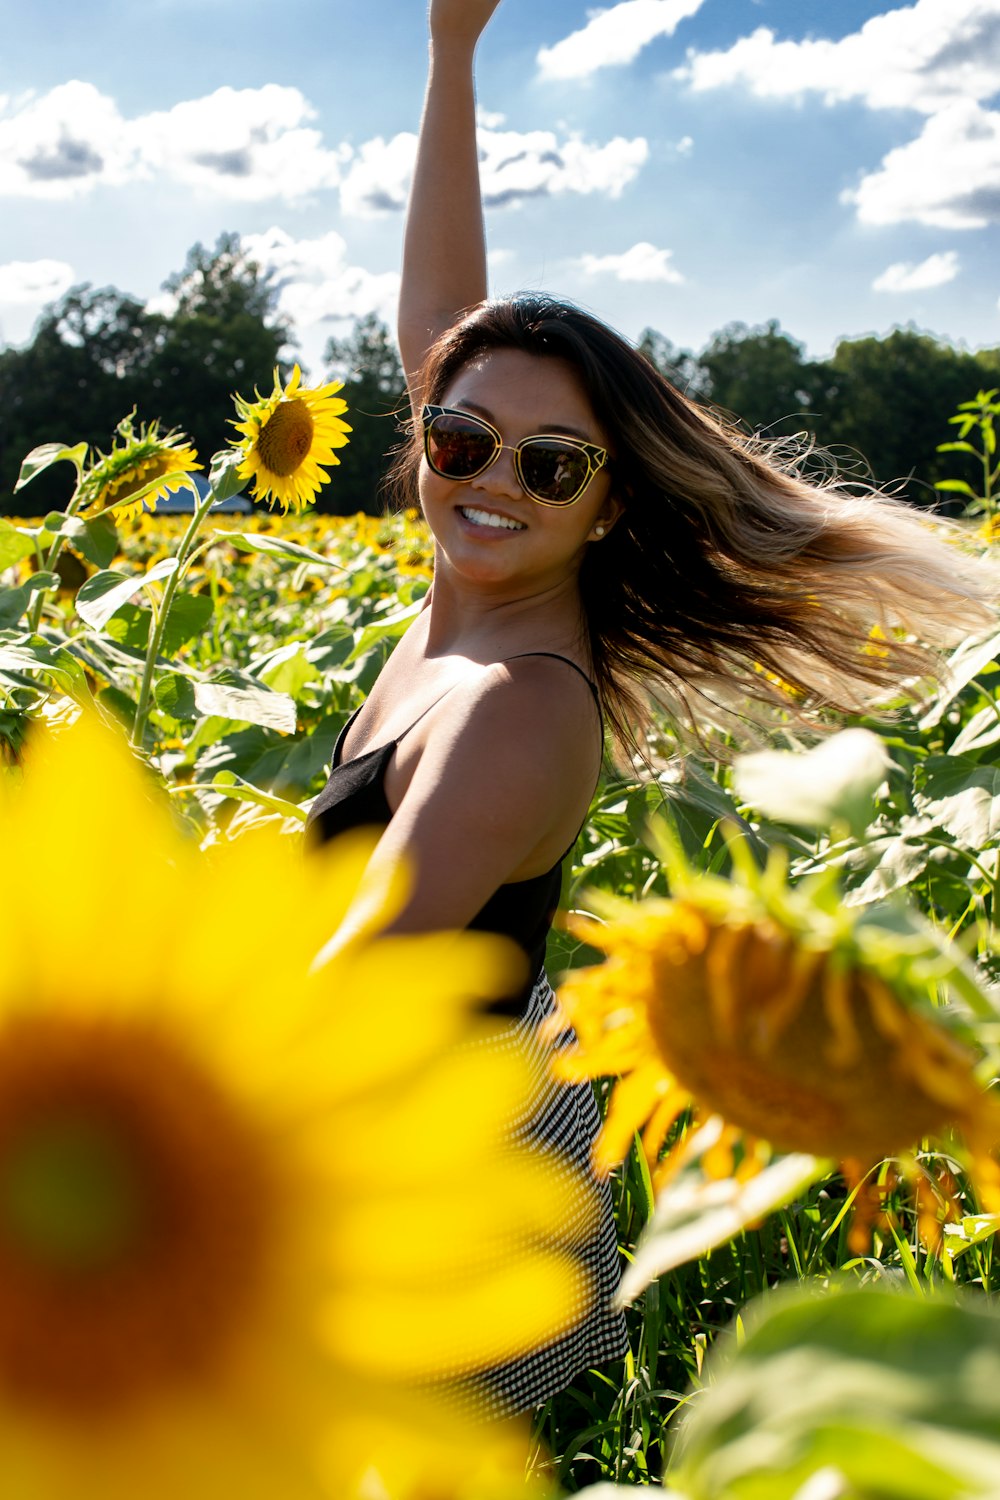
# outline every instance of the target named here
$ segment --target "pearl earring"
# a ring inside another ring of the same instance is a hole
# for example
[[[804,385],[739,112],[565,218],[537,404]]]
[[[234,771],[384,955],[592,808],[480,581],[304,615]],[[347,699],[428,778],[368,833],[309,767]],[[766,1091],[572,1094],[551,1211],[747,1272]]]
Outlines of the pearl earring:
[[[599,538],[605,536],[605,527],[601,525],[597,525],[594,529],[595,531],[595,535]]]

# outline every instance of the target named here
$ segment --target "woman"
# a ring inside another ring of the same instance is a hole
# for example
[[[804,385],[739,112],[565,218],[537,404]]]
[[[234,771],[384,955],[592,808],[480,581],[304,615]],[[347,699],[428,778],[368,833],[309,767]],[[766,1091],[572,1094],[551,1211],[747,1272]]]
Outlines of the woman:
[[[326,838],[363,822],[384,827],[375,860],[405,859],[416,874],[414,893],[396,928],[407,931],[473,927],[512,935],[530,956],[530,981],[508,1006],[527,1045],[552,1004],[543,966],[545,939],[558,898],[561,863],[583,822],[601,767],[604,723],[620,746],[633,746],[650,691],[698,727],[726,712],[726,702],[779,704],[799,716],[816,707],[854,708],[875,690],[927,671],[928,653],[900,638],[900,628],[930,639],[979,623],[986,615],[971,568],[901,505],[813,487],[687,401],[610,329],[572,307],[539,296],[488,304],[472,80],[474,48],[499,0],[430,0],[431,68],[406,231],[398,329],[418,434],[405,466],[417,476],[421,506],[436,542],[435,577],[427,602],[339,742],[329,783],[314,805],[313,821]],[[602,1186],[603,1225],[586,1252],[597,1295],[585,1319],[554,1345],[492,1374],[493,1397],[506,1409],[525,1409],[547,1398],[584,1369],[624,1351],[623,1320],[609,1307],[618,1271],[610,1200]],[[598,1119],[589,1090],[541,1082],[527,1134],[586,1164]]]

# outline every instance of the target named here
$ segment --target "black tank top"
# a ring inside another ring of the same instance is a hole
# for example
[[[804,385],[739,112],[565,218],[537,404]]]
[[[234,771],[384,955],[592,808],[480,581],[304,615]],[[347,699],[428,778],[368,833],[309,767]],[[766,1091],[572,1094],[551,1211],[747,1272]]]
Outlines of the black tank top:
[[[360,708],[344,726],[335,745],[329,779],[310,810],[307,827],[312,840],[322,843],[346,831],[365,825],[386,826],[393,814],[383,789],[387,765],[399,742],[419,723],[419,718],[396,738],[343,763],[339,759],[344,739]],[[518,994],[491,1006],[493,1013],[520,1015],[544,964],[546,942],[559,901],[563,862],[569,849],[550,870],[537,876],[501,885],[468,924],[469,929],[497,933],[514,939],[529,956],[529,980]],[[601,712],[595,684],[569,659],[550,652],[533,652],[522,656],[547,656],[564,662],[584,677]]]

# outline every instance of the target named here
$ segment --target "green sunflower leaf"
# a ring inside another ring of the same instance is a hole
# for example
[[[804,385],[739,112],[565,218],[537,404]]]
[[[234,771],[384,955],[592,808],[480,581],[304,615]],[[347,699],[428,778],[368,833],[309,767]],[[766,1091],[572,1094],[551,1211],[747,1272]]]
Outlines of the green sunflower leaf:
[[[285,733],[294,733],[298,724],[294,701],[287,695],[262,688],[239,687],[217,680],[208,682],[196,682],[194,686],[195,701],[200,714],[272,728]]]
[[[26,557],[33,555],[35,548],[32,538],[8,521],[0,519],[0,572],[13,566]]]
[[[57,587],[60,581],[58,574],[49,572],[39,572],[22,585],[14,588],[0,589],[0,629],[10,629],[17,625],[29,607],[35,593]]]
[[[14,487],[14,494],[54,463],[61,461],[68,461],[73,463],[79,473],[86,458],[88,444],[80,443],[72,447],[56,442],[41,445],[32,450],[23,460],[18,479]]]
[[[723,1339],[708,1360],[706,1385],[682,1415],[667,1477],[695,1500],[804,1500],[806,1494],[848,1500],[961,1500],[1000,1494],[1000,1316],[984,1299],[957,1301],[942,1294],[917,1297],[898,1290],[835,1283],[832,1288],[804,1287],[766,1295],[743,1316],[743,1339]]]
[[[863,728],[851,728],[838,733],[815,748],[802,753],[767,749],[737,758],[732,781],[741,798],[773,819],[811,828],[828,829],[836,822],[847,823],[855,837],[861,837],[873,818],[875,794],[884,781],[892,762],[881,737]]]
[[[1000,767],[977,763],[969,755],[930,756],[924,764],[925,779],[921,790],[915,797],[916,808],[937,828],[943,829],[961,846],[975,852],[996,844],[1000,838]]]
[[[104,570],[95,574],[82,585],[76,596],[76,610],[85,623],[96,629],[102,629],[109,619],[142,588],[152,583],[161,581],[174,572],[177,566],[176,558],[168,557],[150,567],[144,574],[125,575],[115,570]]]
[[[211,788],[230,799],[254,804],[300,823],[305,823],[307,816],[306,810],[300,806],[262,790],[229,771],[223,771],[216,774],[211,784]]]
[[[161,654],[171,658],[187,643],[201,634],[207,627],[213,616],[213,604],[210,594],[183,593],[179,591],[174,594],[161,645]]]
[[[58,536],[70,542],[76,551],[100,569],[107,569],[117,553],[119,546],[118,533],[111,513],[102,513],[92,518],[69,516],[59,512],[53,512],[46,516],[44,523],[46,539],[53,539]]]
[[[343,565],[303,546],[277,537],[260,534],[238,532],[216,531],[215,536],[231,543],[239,552],[254,553],[286,558],[300,562],[307,562],[344,571]]]
[[[790,1203],[809,1186],[830,1172],[830,1162],[801,1152],[778,1157],[748,1181],[711,1179],[704,1174],[700,1159],[718,1138],[722,1122],[714,1116],[687,1141],[679,1169],[658,1195],[654,1213],[640,1239],[630,1266],[624,1274],[618,1300],[624,1305],[634,1301],[655,1278],[730,1241],[771,1212]]]
[[[190,680],[181,673],[172,672],[162,674],[156,682],[154,689],[154,698],[158,708],[176,720],[191,721],[198,717],[198,710],[193,686]]]
[[[243,460],[243,454],[239,449],[230,448],[217,451],[211,459],[209,481],[215,500],[226,500],[242,492],[246,487],[246,480],[239,475],[239,467]]]
[[[990,668],[1000,653],[1000,633],[995,632],[986,637],[971,637],[956,648],[949,660],[940,688],[919,722],[919,729],[925,730],[936,726],[959,693],[980,674]]]
[[[348,665],[363,657],[375,645],[384,641],[397,640],[403,636],[410,625],[423,609],[422,598],[401,611],[385,615],[380,619],[367,625],[358,632],[353,649],[347,659]]]

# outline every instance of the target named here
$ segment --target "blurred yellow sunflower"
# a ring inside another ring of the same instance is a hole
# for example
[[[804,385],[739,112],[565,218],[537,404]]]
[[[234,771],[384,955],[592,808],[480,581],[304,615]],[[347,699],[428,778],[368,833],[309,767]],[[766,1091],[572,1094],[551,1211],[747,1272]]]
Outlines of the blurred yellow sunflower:
[[[253,481],[253,498],[277,505],[286,513],[290,508],[299,512],[308,505],[330,477],[323,467],[341,463],[334,450],[348,444],[351,427],[340,418],[347,409],[346,402],[336,396],[343,383],[335,382],[313,389],[301,388],[301,371],[297,363],[286,388],[275,369],[273,394],[249,402],[238,396],[233,397],[240,420],[232,423],[245,441],[234,445],[244,453],[238,471],[242,478]]]
[[[112,732],[88,720],[29,744],[22,770],[0,773],[5,858],[0,863],[0,1471],[4,1493],[22,1500],[214,1500],[225,1494],[263,1500],[342,1500],[370,1470],[392,1496],[454,1496],[525,1457],[504,1429],[488,1437],[415,1396],[407,1385],[500,1362],[557,1335],[566,1325],[579,1277],[559,1235],[571,1192],[545,1163],[506,1144],[505,1126],[524,1091],[523,1067],[512,1051],[467,1043],[494,1036],[477,1003],[511,986],[511,949],[483,935],[376,936],[402,900],[398,874],[368,893],[369,928],[314,973],[310,961],[353,902],[371,849],[354,838],[306,862],[298,842],[263,828],[203,851],[181,835],[145,774]],[[52,893],[51,850],[58,846],[93,890],[144,889],[142,920],[104,925],[94,902]]]
[[[883,1158],[908,1155],[924,1138],[959,1132],[965,1143],[959,1148],[987,1212],[1000,1212],[1000,1100],[986,1092],[975,1025],[930,1003],[936,986],[952,984],[970,994],[974,980],[916,915],[844,908],[828,874],[790,888],[779,856],[761,873],[740,844],[731,845],[737,870],[734,880],[691,873],[676,850],[669,851],[672,897],[634,903],[600,901],[606,922],[580,916],[568,919],[573,934],[608,955],[605,964],[572,972],[559,992],[560,1024],[575,1027],[579,1046],[558,1060],[558,1072],[567,1079],[618,1076],[594,1163],[603,1174],[624,1158],[638,1129],[657,1187],[662,1189],[686,1154],[682,1144],[659,1160],[668,1134],[689,1110],[695,1122],[713,1120],[712,1143],[701,1164],[710,1177],[748,1179],[762,1170],[775,1150],[838,1161],[850,1186],[858,1188]],[[879,1208],[879,1194],[860,1192],[850,1244],[862,1251]],[[941,1181],[934,1184],[942,1223],[952,1211]],[[920,1191],[922,1227],[932,1239],[927,1190]]]
[[[189,475],[202,468],[194,449],[183,434],[171,432],[161,436],[156,421],[133,428],[134,412],[117,425],[115,441],[109,454],[100,454],[85,476],[86,509],[91,513],[112,509],[117,519],[133,519],[145,510],[155,511],[158,501],[169,493],[189,486]]]

